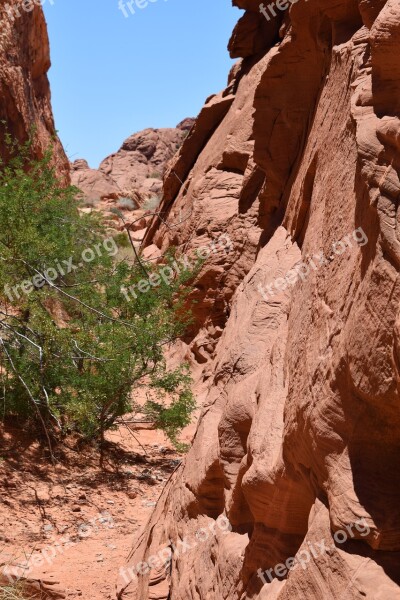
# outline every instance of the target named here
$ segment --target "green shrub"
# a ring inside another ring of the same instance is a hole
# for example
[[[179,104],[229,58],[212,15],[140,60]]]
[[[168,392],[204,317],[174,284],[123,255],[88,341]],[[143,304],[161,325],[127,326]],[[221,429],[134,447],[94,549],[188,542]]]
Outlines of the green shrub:
[[[79,215],[75,188],[60,186],[51,166],[51,152],[38,162],[30,159],[30,143],[20,147],[6,137],[13,158],[6,164],[0,164],[0,394],[3,415],[13,415],[35,422],[45,430],[49,441],[52,432],[74,430],[103,442],[105,431],[115,426],[118,419],[133,411],[148,412],[156,427],[162,428],[175,443],[179,432],[189,421],[194,405],[187,365],[168,372],[164,357],[164,348],[183,333],[190,319],[185,305],[192,273],[184,270],[169,286],[164,282],[128,303],[120,288],[131,286],[154,272],[156,267],[140,261],[117,261],[115,239],[107,238],[98,215]],[[146,386],[148,400],[143,408],[137,403],[135,393],[140,386]]]
[[[113,238],[116,244],[119,248],[126,248],[130,247],[130,242],[127,234],[123,232],[121,233],[115,234]]]

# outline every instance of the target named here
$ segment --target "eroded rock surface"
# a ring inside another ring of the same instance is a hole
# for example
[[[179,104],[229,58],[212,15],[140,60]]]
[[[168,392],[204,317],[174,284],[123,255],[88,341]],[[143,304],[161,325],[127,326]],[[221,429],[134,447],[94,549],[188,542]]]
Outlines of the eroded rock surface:
[[[39,158],[52,143],[54,150],[54,159],[59,176],[67,182],[69,177],[69,167],[67,158],[56,134],[51,106],[50,89],[47,74],[50,64],[49,44],[46,25],[42,10],[38,3],[31,3],[33,10],[27,11],[22,8],[22,3],[18,0],[9,0],[0,2],[0,156],[7,159],[7,149],[4,142],[6,131],[21,142],[25,142],[32,131],[34,140],[33,153]]]
[[[226,90],[209,99],[164,179],[163,223],[155,217],[145,241],[162,251],[175,244],[185,253],[225,232],[232,238],[233,252],[209,256],[196,281],[196,326],[186,343],[203,369],[202,390],[207,389],[197,432],[185,463],[171,478],[139,543],[129,557],[131,583],[121,578],[120,598],[186,600],[400,599],[400,311],[400,243],[398,201],[400,194],[400,5],[398,0],[300,1],[281,14],[278,44],[274,32],[259,24],[259,1],[239,0],[235,4],[246,10],[229,47],[244,58],[233,68]],[[229,528],[218,527],[220,516],[229,519]],[[165,549],[173,551],[171,563],[165,563]]]

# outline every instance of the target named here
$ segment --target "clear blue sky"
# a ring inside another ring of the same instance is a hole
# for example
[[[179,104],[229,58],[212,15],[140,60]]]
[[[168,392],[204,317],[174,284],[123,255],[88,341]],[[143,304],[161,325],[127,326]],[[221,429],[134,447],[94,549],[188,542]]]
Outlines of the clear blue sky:
[[[52,0],[45,0],[43,5],[48,25],[51,48],[52,67],[49,73],[56,126],[68,155],[72,160],[85,157],[94,168],[101,160],[119,148],[124,139],[133,133],[147,127],[172,127],[185,117],[197,115],[207,95],[217,92],[225,86],[229,70],[232,64],[226,49],[231,32],[242,11],[231,7],[230,0],[154,0],[145,8],[140,9],[132,3],[135,13],[126,18],[118,6],[118,0]],[[139,5],[147,0],[136,0]]]

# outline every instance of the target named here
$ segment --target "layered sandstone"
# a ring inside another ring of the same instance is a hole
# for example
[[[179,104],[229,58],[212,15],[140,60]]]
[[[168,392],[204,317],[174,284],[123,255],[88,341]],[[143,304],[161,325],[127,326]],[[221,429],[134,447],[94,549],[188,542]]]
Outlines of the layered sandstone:
[[[138,545],[133,550],[128,563],[140,573],[129,584],[121,579],[120,598],[172,600],[400,599],[400,432],[399,409],[400,361],[400,243],[398,201],[400,194],[400,6],[398,0],[310,0],[293,4],[279,19],[279,33],[265,27],[256,1],[238,0],[234,3],[246,10],[230,43],[232,55],[244,57],[231,72],[227,89],[209,99],[165,177],[162,221],[155,217],[146,237],[147,245],[162,251],[175,244],[185,253],[225,232],[232,238],[233,252],[211,254],[196,281],[195,327],[186,343],[203,369],[202,390],[207,389],[197,432],[185,463],[171,478]],[[169,547],[173,551],[171,565],[148,559]],[[216,526],[221,515],[229,518],[229,530]]]
[[[7,159],[7,149],[4,143],[6,131],[21,142],[25,142],[30,135],[34,141],[33,150],[35,157],[41,157],[46,149],[51,145],[53,146],[54,160],[59,176],[67,182],[69,177],[69,164],[63,149],[56,135],[51,105],[50,89],[47,74],[50,64],[49,44],[46,25],[41,7],[32,3],[31,10],[23,10],[23,3],[18,0],[8,0],[0,2],[0,156]]]

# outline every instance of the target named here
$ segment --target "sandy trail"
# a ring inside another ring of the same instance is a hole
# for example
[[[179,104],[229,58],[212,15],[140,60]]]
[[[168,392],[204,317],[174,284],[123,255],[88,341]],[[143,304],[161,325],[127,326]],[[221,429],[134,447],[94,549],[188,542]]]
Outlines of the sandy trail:
[[[119,569],[125,564],[128,553],[149,517],[166,482],[182,458],[173,451],[170,444],[161,432],[145,430],[136,433],[138,443],[125,428],[109,434],[108,440],[112,442],[105,471],[99,470],[97,453],[91,449],[76,450],[71,441],[63,450],[61,460],[54,469],[43,458],[43,452],[35,441],[21,431],[9,428],[0,432],[1,487],[0,492],[0,564],[9,565],[8,574],[21,574],[28,560],[30,569],[23,572],[27,576],[57,582],[68,599],[82,597],[101,600],[114,598]]]

